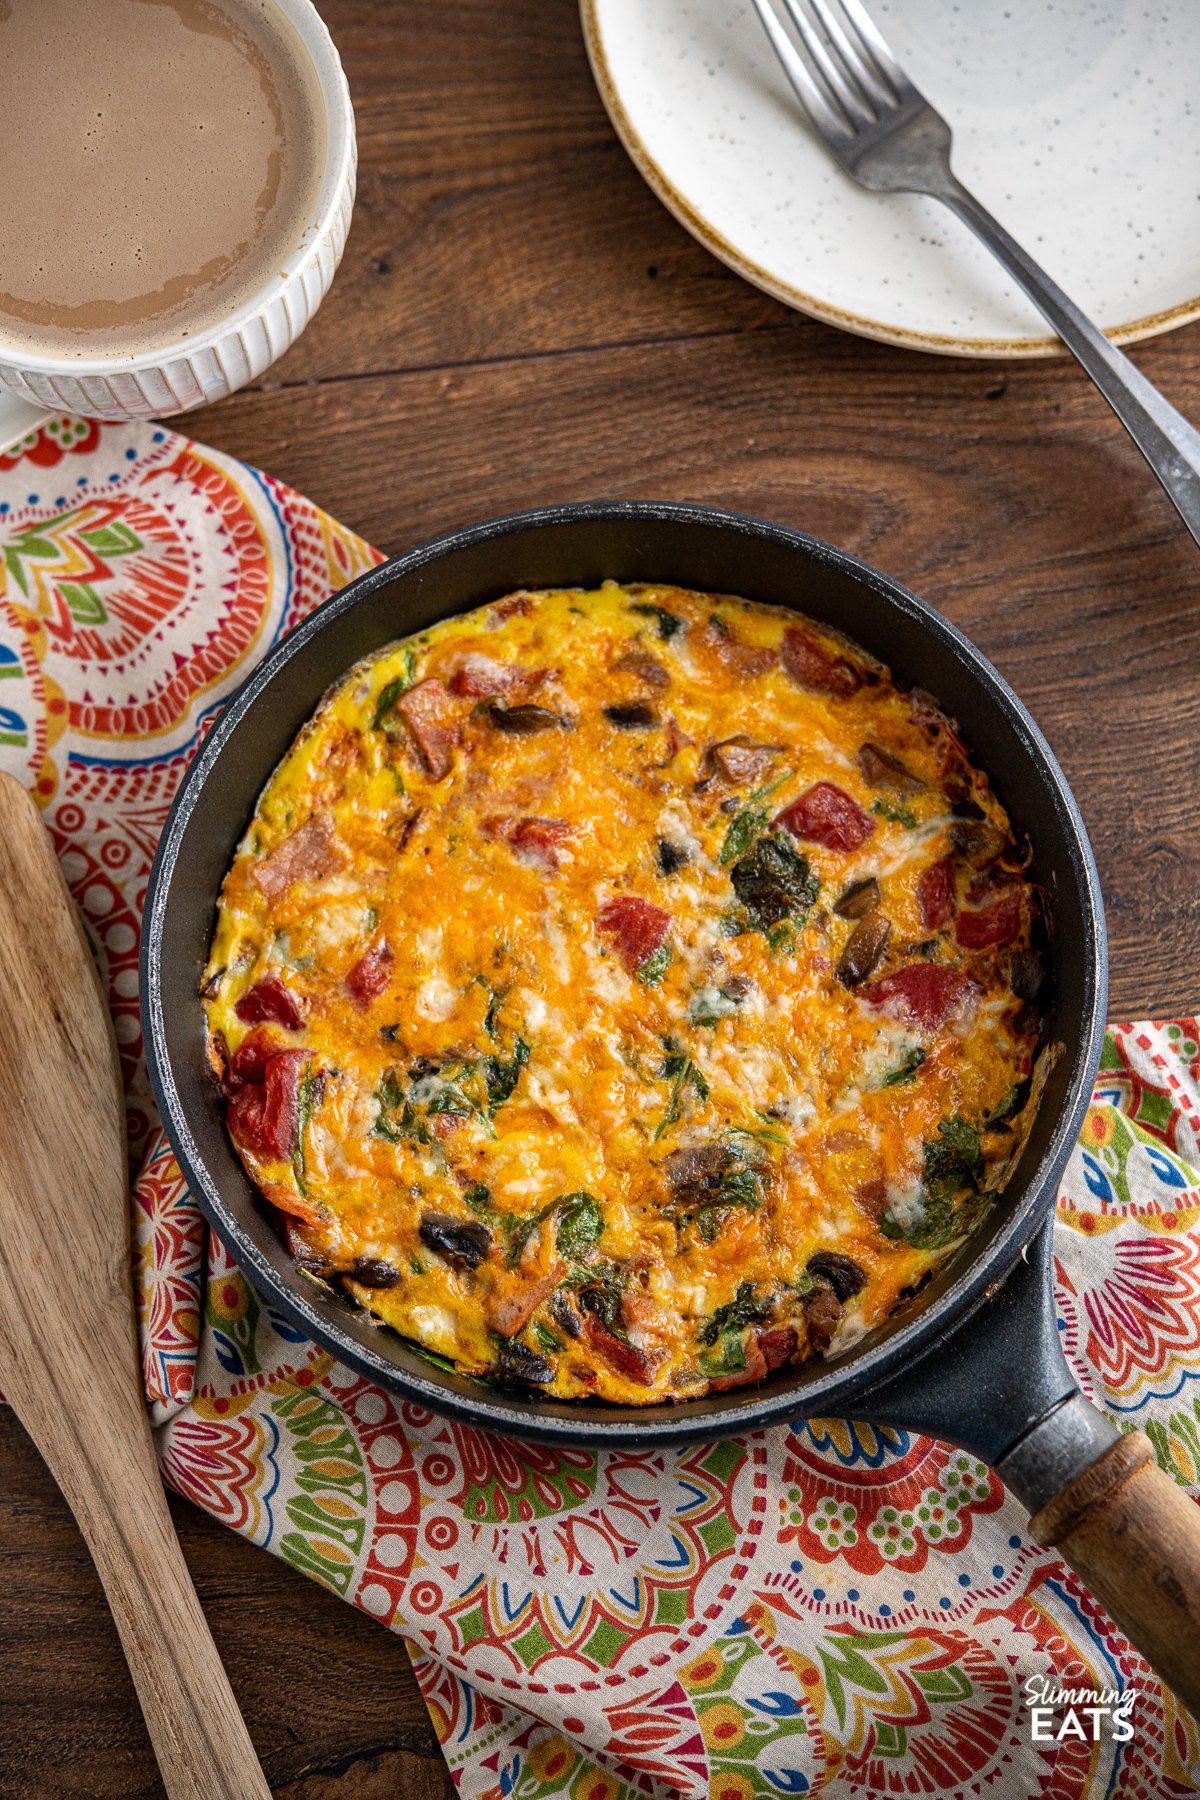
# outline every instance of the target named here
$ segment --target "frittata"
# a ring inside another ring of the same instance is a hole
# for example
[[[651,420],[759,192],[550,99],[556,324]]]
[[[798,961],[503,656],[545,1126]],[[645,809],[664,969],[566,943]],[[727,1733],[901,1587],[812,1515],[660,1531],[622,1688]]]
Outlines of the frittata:
[[[1026,853],[950,719],[850,643],[792,612],[721,595],[609,582],[597,591],[522,592],[435,625],[357,665],[327,696],[267,785],[225,881],[203,994],[210,1061],[243,1165],[280,1218],[301,1270],[343,1291],[426,1353],[467,1373],[564,1397],[644,1404],[755,1382],[781,1366],[839,1349],[892,1313],[993,1204],[1036,1105],[1044,928]]]

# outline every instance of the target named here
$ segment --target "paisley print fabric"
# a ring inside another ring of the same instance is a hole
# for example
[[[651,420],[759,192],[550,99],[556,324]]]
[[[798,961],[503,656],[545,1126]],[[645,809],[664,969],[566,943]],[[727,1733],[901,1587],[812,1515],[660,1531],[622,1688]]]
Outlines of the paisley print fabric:
[[[58,419],[0,456],[0,762],[35,792],[106,979],[127,1085],[137,1286],[146,1384],[166,1480],[217,1517],[375,1617],[405,1640],[457,1785],[472,1800],[750,1800],[763,1795],[1131,1797],[1160,1800],[1200,1790],[1200,1732],[1063,1565],[1028,1541],[1021,1512],[987,1468],[965,1453],[895,1429],[815,1419],[700,1448],[595,1455],[494,1439],[402,1403],[331,1360],[253,1293],[192,1202],[152,1113],[136,1009],[138,922],[153,848],[188,757],[222,702],[280,633],[378,556],[280,483],[159,427]],[[1200,1028],[1196,1019],[1112,1027],[1093,1104],[1058,1200],[1054,1283],[1064,1350],[1085,1391],[1124,1428],[1145,1428],[1162,1467],[1194,1494],[1200,1483]],[[1137,1689],[1134,1736],[1034,1741],[1023,1685],[1031,1675],[1068,1686]]]

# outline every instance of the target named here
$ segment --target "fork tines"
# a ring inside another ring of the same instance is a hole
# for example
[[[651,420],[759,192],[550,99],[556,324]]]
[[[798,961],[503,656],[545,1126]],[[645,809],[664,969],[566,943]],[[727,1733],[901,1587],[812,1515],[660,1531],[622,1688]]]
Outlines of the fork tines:
[[[755,7],[795,92],[823,136],[844,140],[872,127],[919,96],[859,0],[779,0],[792,28],[788,30],[771,0],[754,0]]]

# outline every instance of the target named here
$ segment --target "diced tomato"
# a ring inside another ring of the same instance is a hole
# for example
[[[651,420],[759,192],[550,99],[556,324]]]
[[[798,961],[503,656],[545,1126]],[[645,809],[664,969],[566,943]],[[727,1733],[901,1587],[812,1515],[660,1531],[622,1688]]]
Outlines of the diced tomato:
[[[871,836],[875,828],[873,819],[851,796],[835,784],[823,781],[812,787],[776,816],[775,824],[783,827],[799,839],[818,843],[829,849],[849,852],[859,849]]]
[[[922,871],[917,883],[916,894],[919,911],[923,927],[930,931],[940,930],[952,916],[956,899],[953,862],[949,857],[945,857]]]
[[[358,1010],[364,1010],[387,988],[394,959],[393,953],[385,940],[380,940],[364,953],[349,971],[345,979],[346,988]]]
[[[790,625],[785,631],[782,647],[782,664],[788,675],[800,686],[808,690],[840,697],[848,697],[856,692],[861,685],[861,675],[846,659],[832,657],[809,633]]]
[[[797,1333],[793,1327],[788,1326],[757,1333],[758,1347],[762,1354],[768,1371],[773,1371],[789,1361],[797,1347]]]
[[[601,908],[596,921],[597,931],[613,940],[624,967],[632,974],[664,943],[670,922],[670,914],[649,902],[637,896],[618,896],[606,902]]]
[[[285,1160],[291,1156],[295,1148],[299,1117],[298,1090],[301,1070],[310,1055],[307,1050],[285,1050],[271,1056],[265,1065],[261,1085],[243,1085],[229,1101],[227,1117],[230,1133],[241,1147],[262,1156]]]
[[[870,1005],[897,1013],[928,1030],[934,1030],[955,1013],[976,990],[976,984],[961,972],[932,963],[918,962],[901,967],[858,991]]]
[[[1019,934],[1022,921],[1021,893],[1019,889],[1007,889],[986,907],[961,912],[956,920],[955,933],[957,941],[964,949],[979,949],[1002,946],[1011,943]]]
[[[269,975],[256,982],[240,999],[234,1009],[236,1017],[244,1024],[276,1023],[289,1030],[299,1030],[305,1021],[297,998],[276,975]]]
[[[466,652],[449,678],[447,685],[450,693],[457,697],[478,698],[491,697],[502,693],[521,681],[525,671],[498,662],[479,652]]]
[[[429,678],[418,683],[400,697],[396,705],[429,771],[438,780],[448,773],[452,765],[453,752],[458,742],[458,710],[448,689],[439,679]]]

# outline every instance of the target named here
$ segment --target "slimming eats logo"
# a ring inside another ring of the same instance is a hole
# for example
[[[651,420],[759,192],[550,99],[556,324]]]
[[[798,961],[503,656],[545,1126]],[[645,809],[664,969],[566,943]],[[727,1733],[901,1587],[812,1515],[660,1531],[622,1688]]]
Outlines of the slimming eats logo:
[[[1023,1685],[1024,1701],[1030,1712],[1031,1739],[1036,1743],[1060,1742],[1072,1739],[1095,1742],[1106,1736],[1119,1743],[1129,1742],[1134,1736],[1133,1709],[1139,1697],[1138,1689],[1070,1687],[1055,1685],[1042,1676],[1029,1676]]]

